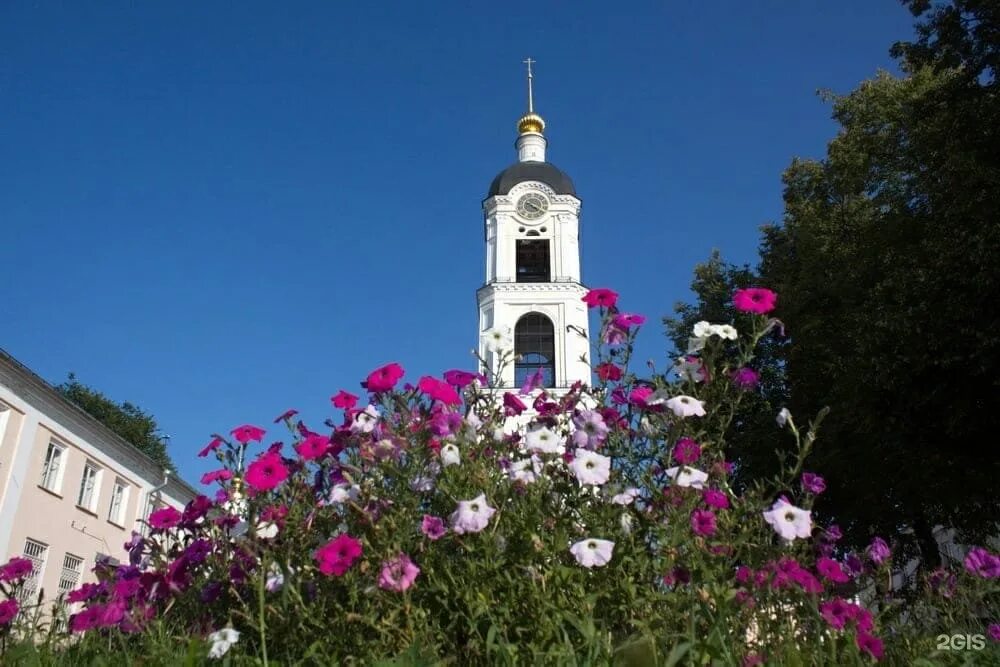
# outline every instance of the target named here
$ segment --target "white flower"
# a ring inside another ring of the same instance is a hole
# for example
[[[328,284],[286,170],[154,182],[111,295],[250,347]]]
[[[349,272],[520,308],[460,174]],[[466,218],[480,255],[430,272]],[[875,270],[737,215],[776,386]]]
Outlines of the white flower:
[[[623,512],[619,518],[619,524],[621,529],[623,533],[627,535],[631,534],[633,527],[633,517],[627,512]]]
[[[270,567],[268,576],[265,582],[265,589],[269,592],[275,592],[279,590],[283,587],[285,579],[284,574],[277,563],[272,563]]]
[[[679,357],[673,369],[682,381],[702,382],[705,378],[705,372],[703,363],[700,358],[686,356]]]
[[[613,496],[611,500],[612,504],[625,505],[630,505],[639,494],[639,489],[631,486],[624,491]]]
[[[682,395],[671,398],[665,402],[665,405],[672,410],[675,415],[680,417],[697,416],[703,416],[706,414],[703,402],[689,396]]]
[[[239,640],[240,633],[234,629],[230,628],[226,628],[212,633],[207,638],[213,643],[207,656],[212,659],[216,659],[220,658],[228,652],[229,648]]]
[[[783,498],[779,498],[774,504],[770,510],[762,512],[765,520],[785,540],[792,541],[796,538],[808,538],[812,532],[811,512],[792,505]]]
[[[443,445],[440,451],[441,464],[445,467],[452,465],[459,465],[461,461],[458,447],[453,443],[448,443]]]
[[[272,521],[273,522],[259,522],[256,528],[256,534],[258,538],[267,540],[276,537],[279,529],[277,523]]]
[[[713,326],[707,321],[699,321],[694,325],[692,333],[695,338],[704,339],[711,335]]]
[[[601,413],[595,410],[584,410],[573,416],[573,423],[576,428],[572,437],[574,444],[578,447],[595,450],[607,437],[609,430]]]
[[[726,324],[721,325],[711,325],[711,334],[719,336],[720,338],[732,340],[737,340],[738,336],[737,330],[733,326]]]
[[[614,542],[595,538],[588,538],[575,543],[570,547],[570,551],[580,565],[589,568],[596,566],[602,566],[608,563],[611,559],[613,554]]]
[[[776,418],[776,421],[779,426],[783,428],[791,418],[791,412],[786,408],[782,408],[779,412]]]
[[[539,426],[529,431],[526,435],[524,441],[526,449],[534,453],[555,454],[561,454],[565,451],[563,438],[550,429],[546,427]]]
[[[342,504],[351,501],[355,501],[360,495],[361,490],[359,486],[355,484],[349,484],[344,483],[334,485],[330,493],[329,504]]]
[[[574,460],[568,465],[581,484],[589,484],[600,485],[606,483],[609,477],[611,458],[585,449],[576,449]]]
[[[686,466],[670,467],[664,472],[677,486],[686,487],[690,487],[698,489],[702,489],[708,477],[706,473],[700,470]]]
[[[369,433],[373,431],[380,414],[375,406],[370,404],[362,411],[355,415],[350,428],[353,433]]]
[[[688,346],[686,352],[688,354],[695,354],[701,351],[705,346],[707,339],[708,338],[692,337],[688,339]]]
[[[456,510],[450,516],[451,527],[454,532],[460,534],[469,533],[477,533],[484,529],[496,510],[488,505],[484,493],[469,501],[460,501]]]
[[[487,351],[494,352],[509,350],[513,347],[513,341],[509,327],[494,327],[482,332],[481,338]]]
[[[534,483],[538,478],[541,472],[541,461],[535,455],[530,458],[511,462],[510,466],[508,470],[508,475],[512,482],[521,482],[527,484]]]

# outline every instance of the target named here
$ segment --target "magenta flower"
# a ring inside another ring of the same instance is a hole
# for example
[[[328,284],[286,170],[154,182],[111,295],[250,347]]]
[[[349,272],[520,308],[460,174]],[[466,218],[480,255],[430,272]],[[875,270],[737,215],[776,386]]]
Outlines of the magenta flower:
[[[442,380],[429,376],[423,376],[418,383],[418,389],[433,400],[439,401],[446,405],[457,405],[461,404],[461,400],[457,392],[453,386]]]
[[[696,510],[692,512],[690,520],[692,529],[696,535],[707,537],[713,535],[716,531],[717,527],[716,522],[716,516],[711,510]]]
[[[807,492],[814,495],[818,495],[822,493],[826,490],[826,484],[824,478],[817,474],[809,472],[803,472],[801,479],[801,487]]]
[[[246,444],[252,441],[261,441],[265,434],[265,430],[252,425],[242,425],[232,430],[231,434],[236,440],[242,444]]]
[[[731,377],[734,384],[738,387],[744,389],[750,389],[754,388],[759,384],[760,374],[752,368],[746,367],[742,367],[732,372]]]
[[[11,582],[18,581],[30,575],[33,570],[33,563],[30,559],[19,557],[12,557],[9,561],[0,568],[0,582]]]
[[[626,330],[633,326],[641,326],[646,320],[645,316],[639,314],[623,313],[619,313],[614,316],[612,323],[617,327]]]
[[[151,513],[148,520],[149,525],[154,529],[159,530],[166,530],[174,527],[178,525],[182,518],[182,514],[175,508],[168,506]]]
[[[883,656],[884,652],[883,642],[878,638],[872,635],[867,632],[859,631],[856,637],[856,644],[858,648],[862,653],[866,653],[876,660],[880,660]]]
[[[730,505],[728,498],[724,492],[713,489],[704,489],[702,493],[704,502],[709,506],[719,509],[728,509]]]
[[[381,571],[378,580],[378,584],[380,588],[397,592],[403,592],[411,586],[420,572],[420,568],[404,553],[400,553],[395,559],[383,562]]]
[[[995,642],[1000,642],[1000,623],[993,623],[988,626],[987,635]]]
[[[268,451],[248,466],[245,477],[248,485],[256,491],[268,491],[276,487],[289,476],[289,472],[282,462],[280,455]]]
[[[881,537],[875,537],[867,550],[868,556],[876,565],[880,565],[890,557],[891,551],[886,542]]]
[[[331,445],[329,437],[316,434],[310,434],[294,447],[303,460],[315,460],[320,458],[330,450]]]
[[[822,616],[831,627],[835,629],[840,630],[844,628],[848,620],[853,618],[852,607],[841,598],[835,598],[819,604],[819,610]]]
[[[612,321],[607,323],[603,328],[601,335],[601,339],[604,344],[611,346],[623,345],[628,340],[628,330],[618,326]]]
[[[201,450],[199,451],[198,456],[202,458],[207,457],[209,453],[214,451],[218,449],[225,441],[219,436],[214,436],[212,440]]]
[[[421,526],[422,533],[430,540],[435,541],[439,539],[445,535],[447,531],[445,524],[442,518],[436,516],[424,514],[422,519]]]
[[[605,362],[598,365],[595,369],[595,371],[599,379],[604,382],[621,380],[623,373],[621,368],[609,362]]]
[[[104,584],[86,583],[78,589],[69,592],[64,600],[70,604],[78,602],[85,602],[105,592],[106,588]]]
[[[689,465],[694,463],[700,458],[701,452],[701,447],[691,438],[686,437],[680,439],[674,447],[673,457],[676,462],[681,465]]]
[[[615,306],[618,298],[618,294],[612,290],[605,288],[590,289],[581,299],[589,308],[600,307],[610,308]]]
[[[816,566],[817,570],[821,576],[830,581],[836,583],[845,583],[850,580],[848,576],[844,571],[839,562],[827,557],[822,557],[817,560]]]
[[[337,394],[331,397],[332,404],[337,408],[347,410],[354,408],[358,401],[359,397],[343,390],[340,390]]]
[[[397,363],[393,362],[377,369],[368,375],[366,382],[363,384],[367,390],[374,393],[391,391],[404,374],[404,369]]]
[[[645,386],[637,386],[628,394],[628,402],[633,405],[642,408],[646,408],[648,398],[655,392],[651,387]]]
[[[446,371],[443,375],[445,381],[456,388],[462,389],[469,385],[476,380],[480,380],[480,384],[487,384],[482,375],[461,370],[454,369]]]
[[[288,420],[298,414],[298,411],[294,409],[289,409],[276,418],[275,418],[273,423],[277,424],[283,421]]]
[[[735,291],[733,299],[733,303],[738,311],[759,314],[765,314],[773,310],[776,304],[777,296],[773,291],[763,288],[748,288]]]
[[[964,561],[965,569],[971,573],[986,579],[991,579],[1000,577],[1000,557],[991,553],[982,547],[974,547],[968,553]]]
[[[0,625],[8,625],[16,616],[19,609],[19,605],[15,599],[7,599],[0,603]]]
[[[315,555],[319,570],[324,574],[328,575],[342,576],[362,554],[363,549],[360,541],[346,534],[341,534],[318,549]]]
[[[204,474],[200,480],[203,485],[208,485],[218,481],[225,481],[232,478],[232,472],[226,469],[221,469],[219,470],[211,471]]]
[[[521,414],[528,408],[517,396],[510,392],[505,392],[503,399],[504,409],[506,416],[516,416]]]

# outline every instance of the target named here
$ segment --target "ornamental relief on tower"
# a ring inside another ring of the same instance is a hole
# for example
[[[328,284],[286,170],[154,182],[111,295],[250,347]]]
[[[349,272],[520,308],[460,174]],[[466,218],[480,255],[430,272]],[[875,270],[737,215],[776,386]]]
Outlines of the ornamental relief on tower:
[[[542,283],[495,282],[481,288],[481,290],[488,288],[498,292],[536,293],[541,292],[575,292],[581,294],[585,293],[585,288],[577,282],[566,280],[560,282]]]

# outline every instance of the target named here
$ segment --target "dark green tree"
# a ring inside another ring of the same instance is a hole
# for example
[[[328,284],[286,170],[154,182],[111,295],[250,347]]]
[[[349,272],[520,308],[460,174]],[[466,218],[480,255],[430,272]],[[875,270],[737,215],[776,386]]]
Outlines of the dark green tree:
[[[173,471],[177,470],[168,453],[159,428],[154,418],[137,406],[127,401],[118,403],[96,390],[78,381],[72,372],[66,381],[55,388],[64,396],[118,435],[155,461],[159,466]]]

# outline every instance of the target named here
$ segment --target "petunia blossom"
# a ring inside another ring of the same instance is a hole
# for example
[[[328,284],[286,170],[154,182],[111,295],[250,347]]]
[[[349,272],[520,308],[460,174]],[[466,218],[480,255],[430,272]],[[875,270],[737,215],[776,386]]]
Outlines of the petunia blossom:
[[[148,522],[153,529],[160,530],[166,530],[174,527],[178,525],[182,518],[181,512],[171,506],[167,506],[153,512],[149,515]]]
[[[683,395],[667,398],[668,394],[662,390],[657,390],[647,401],[647,405],[664,405],[673,412],[675,416],[681,417],[698,416],[705,416],[706,413],[703,402],[692,397]]]
[[[605,362],[598,365],[595,369],[595,371],[598,377],[602,382],[615,381],[621,380],[623,376],[623,372],[621,368],[610,362]]]
[[[421,531],[429,540],[436,541],[445,535],[447,531],[444,521],[439,517],[425,514],[422,518],[421,525]]]
[[[12,557],[9,561],[0,568],[0,582],[14,582],[22,579],[30,575],[33,571],[34,566],[33,561],[27,558],[17,557]]]
[[[324,574],[328,575],[342,576],[364,552],[360,541],[346,534],[341,534],[318,549],[315,555],[319,570]]]
[[[587,484],[598,485],[606,483],[610,475],[611,458],[585,449],[578,449],[569,467],[581,485]]]
[[[574,543],[570,548],[570,552],[581,566],[588,568],[604,566],[612,559],[615,543],[608,540],[589,538]]]
[[[816,565],[816,569],[820,575],[829,581],[836,583],[845,583],[849,580],[849,576],[845,573],[841,564],[834,560],[825,556],[818,559]]]
[[[707,537],[712,535],[717,531],[716,516],[711,510],[694,510],[691,515],[690,521],[693,532],[697,535]]]
[[[590,308],[600,307],[611,308],[615,306],[619,295],[612,290],[605,288],[596,288],[588,291],[581,299]]]
[[[372,433],[380,416],[376,405],[369,404],[365,409],[354,414],[350,428],[351,432],[356,433]]]
[[[202,476],[200,480],[203,485],[208,485],[218,481],[219,482],[228,480],[232,478],[232,472],[227,469],[218,469],[220,470],[209,471]]]
[[[706,473],[698,469],[686,466],[667,468],[664,472],[674,485],[681,487],[689,487],[701,490],[709,477]]]
[[[519,482],[523,484],[530,484],[537,481],[541,473],[542,468],[541,461],[536,455],[529,458],[511,462],[507,473],[512,482]]]
[[[378,580],[378,586],[383,589],[398,592],[403,592],[410,588],[420,572],[420,568],[404,553],[400,553],[396,558],[383,562]]]
[[[295,449],[304,461],[317,460],[327,453],[330,449],[331,445],[329,437],[317,434],[311,434],[295,445]]]
[[[363,384],[367,390],[374,393],[387,392],[392,390],[405,373],[404,369],[398,363],[392,362],[381,367],[371,372]]]
[[[199,452],[197,456],[202,458],[207,457],[208,454],[216,450],[226,442],[219,436],[214,436],[212,440],[201,450]]]
[[[630,505],[640,493],[639,489],[635,487],[629,487],[622,492],[614,495],[611,499],[612,504],[624,505]]]
[[[1000,556],[991,553],[982,547],[973,547],[969,551],[964,560],[964,565],[967,571],[973,574],[986,579],[992,579],[1000,577]]]
[[[447,443],[442,446],[439,456],[443,467],[447,467],[453,465],[459,465],[461,462],[460,452],[457,446],[453,443]]]
[[[240,632],[232,628],[225,628],[208,635],[208,640],[213,643],[208,654],[209,659],[221,659],[240,638]]]
[[[701,447],[691,438],[685,437],[678,440],[673,451],[673,458],[678,464],[687,465],[694,463],[701,457]]]
[[[779,498],[769,510],[763,512],[764,519],[784,540],[791,541],[797,538],[806,538],[810,536],[812,529],[811,512],[797,507],[791,504],[783,498]]]
[[[529,452],[543,454],[562,454],[565,449],[564,444],[564,439],[556,433],[547,427],[539,426],[528,431],[524,439],[524,446]]]
[[[267,452],[259,457],[247,467],[245,479],[248,486],[257,491],[268,491],[275,488],[289,476],[289,472],[283,463],[279,454],[272,452]]]
[[[776,293],[766,288],[750,287],[752,288],[740,289],[735,292],[733,298],[733,303],[738,311],[759,314],[765,314],[771,311],[775,308],[777,297]]]
[[[0,625],[8,625],[17,615],[19,610],[19,606],[16,599],[6,599],[0,603]]]
[[[875,537],[870,545],[867,549],[867,554],[871,561],[877,565],[879,565],[886,561],[891,555],[891,551],[887,543],[880,537]]]
[[[826,483],[823,477],[817,474],[809,472],[803,472],[801,479],[801,486],[806,492],[814,495],[818,495],[822,493],[826,490]]]
[[[485,494],[481,494],[474,499],[465,501],[459,501],[457,508],[450,516],[451,529],[457,534],[472,533],[477,533],[485,528],[496,510],[487,504]]]
[[[528,409],[526,404],[512,392],[505,392],[503,398],[504,412],[506,416],[518,416]]]
[[[479,380],[481,384],[486,384],[485,378],[480,374],[470,372],[461,370],[454,369],[443,372],[443,377],[446,382],[455,387],[461,389],[469,385],[474,381]]]
[[[609,430],[601,413],[596,410],[582,410],[573,416],[573,423],[576,428],[572,436],[573,443],[578,447],[592,450],[596,449],[606,440]]]
[[[252,441],[261,441],[266,433],[264,429],[251,425],[242,425],[232,430],[231,433],[236,440],[242,444],[246,444]]]
[[[283,421],[289,420],[293,417],[298,414],[298,410],[294,409],[289,409],[274,419],[274,423],[279,423]]]
[[[447,382],[430,376],[423,376],[418,382],[418,389],[433,400],[438,401],[446,405],[457,405],[461,404],[461,400],[455,388]]]
[[[481,339],[485,348],[489,352],[500,352],[512,349],[513,345],[513,338],[509,327],[494,327],[481,332]]]
[[[350,410],[354,408],[360,397],[341,389],[337,394],[331,397],[331,401],[334,407],[346,410]]]
[[[718,509],[728,509],[730,506],[729,500],[726,494],[722,491],[714,489],[703,489],[702,494],[702,498],[706,505]]]

